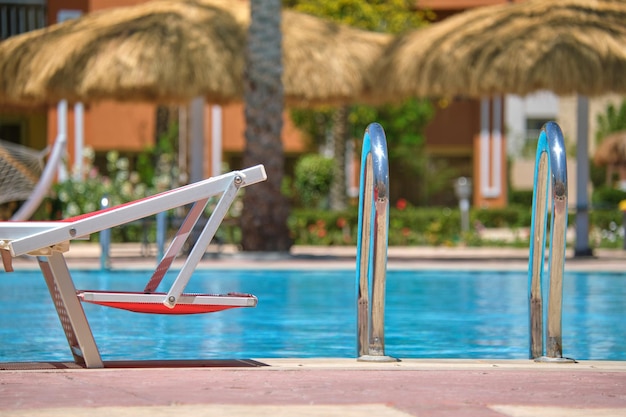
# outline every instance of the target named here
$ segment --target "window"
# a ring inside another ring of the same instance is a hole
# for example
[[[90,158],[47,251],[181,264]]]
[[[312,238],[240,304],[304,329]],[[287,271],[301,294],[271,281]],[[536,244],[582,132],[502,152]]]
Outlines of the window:
[[[9,123],[0,121],[0,140],[1,140],[18,144],[22,144],[22,127],[20,123]]]
[[[36,29],[45,27],[46,23],[46,0],[0,0],[0,40]]]
[[[536,143],[539,137],[542,128],[544,124],[552,120],[547,118],[526,118],[526,141]]]

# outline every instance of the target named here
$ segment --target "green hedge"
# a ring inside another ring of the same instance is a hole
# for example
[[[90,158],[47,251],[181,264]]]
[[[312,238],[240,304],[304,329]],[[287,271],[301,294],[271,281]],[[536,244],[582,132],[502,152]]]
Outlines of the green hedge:
[[[462,234],[460,228],[460,213],[459,209],[441,208],[422,208],[408,207],[404,209],[390,208],[389,223],[389,246],[452,246],[461,244],[472,246],[495,244],[503,244],[517,246],[527,246],[528,241],[508,242],[489,242],[481,238],[479,230],[483,228],[509,228],[514,230],[530,227],[531,215],[529,207],[512,207],[497,209],[474,209],[470,211],[470,232]],[[287,222],[295,245],[355,245],[358,225],[358,212],[355,207],[345,211],[337,212],[325,210],[299,209],[293,210]],[[623,213],[617,210],[593,210],[590,214],[590,222],[598,241],[592,241],[592,246],[620,248],[623,241],[617,232],[623,221]],[[155,242],[155,225],[152,220],[147,223],[135,222],[124,227],[114,228],[113,241],[117,242],[132,241],[139,242],[146,238],[148,242]],[[221,243],[240,244],[241,234],[237,219],[228,219],[218,229],[217,238]],[[568,219],[571,227],[575,222],[575,215],[570,215]],[[170,237],[174,226],[170,224]]]
[[[518,229],[531,227],[531,208],[524,206],[510,206],[502,209],[471,209],[470,214],[470,232],[463,234],[460,229],[460,213],[459,209],[441,208],[422,208],[408,207],[402,210],[390,207],[389,224],[389,245],[454,245],[461,244],[477,246],[489,243],[481,240],[479,230],[483,228],[503,228]],[[289,221],[289,227],[295,244],[310,245],[355,245],[358,223],[357,208],[342,212],[338,212],[300,209],[292,211]],[[622,225],[623,214],[616,210],[593,210],[590,215],[591,227],[601,231],[614,231]],[[567,219],[570,226],[575,225],[575,215],[571,214]],[[510,244],[524,245],[528,242],[511,242]]]

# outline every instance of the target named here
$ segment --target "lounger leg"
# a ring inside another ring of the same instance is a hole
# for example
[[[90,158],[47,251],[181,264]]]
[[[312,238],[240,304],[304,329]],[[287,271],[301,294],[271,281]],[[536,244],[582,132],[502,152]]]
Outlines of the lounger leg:
[[[102,368],[103,364],[82,306],[76,294],[76,290],[62,253],[54,252],[50,257],[39,257],[39,264],[44,276],[63,328],[74,358],[75,362],[89,368]]]

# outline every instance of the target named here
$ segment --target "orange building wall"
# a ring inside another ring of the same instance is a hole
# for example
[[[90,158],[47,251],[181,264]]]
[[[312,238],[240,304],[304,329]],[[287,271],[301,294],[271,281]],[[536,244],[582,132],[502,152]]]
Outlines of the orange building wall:
[[[154,143],[156,123],[156,107],[151,104],[131,104],[108,101],[93,104],[88,107],[88,116],[85,128],[85,140],[96,150],[114,149],[128,151],[141,151]]]
[[[105,151],[113,149],[123,151],[139,152],[154,143],[155,129],[155,106],[150,104],[132,104],[118,103],[109,101],[85,105],[84,118],[84,145],[92,148],[97,151]],[[67,130],[68,134],[68,163],[73,163],[75,155],[75,129],[74,106],[70,104],[68,110]],[[50,144],[54,142],[58,132],[58,120],[56,107],[51,107],[48,112],[47,137]]]
[[[135,5],[141,3],[148,1],[149,0],[89,0],[90,10],[98,10],[110,8],[129,6]]]
[[[451,101],[446,107],[442,108],[438,107],[436,112],[432,120],[425,129],[426,140],[426,144],[430,151],[437,154],[451,154],[451,153],[471,155],[473,138],[480,130],[480,104],[479,100],[466,99]]]
[[[241,152],[245,147],[245,128],[244,103],[236,103],[222,107],[223,117],[223,122],[222,126],[223,132],[223,150],[226,152]],[[295,127],[289,116],[289,112],[285,112],[283,118],[283,123],[282,139],[284,152],[289,154],[300,153],[309,150],[308,141],[305,134]],[[210,123],[207,132],[207,137],[210,137]],[[210,109],[206,119],[210,120]]]

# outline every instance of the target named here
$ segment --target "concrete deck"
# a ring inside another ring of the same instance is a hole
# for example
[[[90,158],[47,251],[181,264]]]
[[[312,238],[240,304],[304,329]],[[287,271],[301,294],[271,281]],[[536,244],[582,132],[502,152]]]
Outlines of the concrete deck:
[[[76,369],[52,370],[17,370],[0,372],[0,413],[3,417],[134,416],[150,416],[183,415],[187,417],[222,416],[317,416],[358,417],[362,416],[399,417],[403,416],[464,417],[484,416],[543,417],[567,416],[604,417],[626,416],[626,363],[590,361],[573,364],[547,364],[528,361],[444,360],[405,360],[395,363],[363,363],[348,359],[311,359],[303,360],[257,359],[266,366],[238,367],[177,367],[123,368],[95,370]]]
[[[175,414],[190,417],[219,416],[284,416],[399,417],[403,416],[464,417],[484,416],[541,417],[569,416],[602,417],[626,416],[626,361],[586,361],[567,364],[541,363],[525,360],[424,360],[403,359],[399,362],[381,363],[358,362],[354,359],[274,359],[252,358],[248,361],[220,361],[125,363],[106,363],[106,369],[82,369],[71,363],[0,364],[0,417],[118,416],[157,417]],[[424,268],[527,269],[527,251],[502,248],[390,248],[388,268]],[[354,268],[354,248],[328,248],[296,247],[290,255],[272,254],[268,255],[242,254],[226,246],[219,255],[207,254],[200,267],[227,268]],[[597,251],[594,258],[571,258],[566,261],[566,270],[626,271],[626,251]],[[141,268],[154,265],[154,258],[141,257],[139,246],[126,245],[112,248],[112,269]],[[67,257],[71,268],[99,268],[99,250],[98,246],[76,244]],[[16,271],[37,266],[32,258],[19,258],[14,264]]]
[[[465,269],[528,270],[528,248],[488,247],[388,247],[388,269]],[[199,265],[200,268],[237,268],[298,269],[305,268],[330,269],[355,269],[356,248],[349,246],[294,246],[289,254],[281,253],[245,253],[230,245],[215,246],[211,245]],[[626,250],[596,249],[593,257],[575,257],[571,251],[566,252],[566,271],[626,271]],[[110,265],[113,270],[118,269],[152,268],[156,263],[156,249],[153,245],[143,249],[140,244],[113,244],[110,251],[111,259]],[[65,254],[69,267],[76,269],[91,269],[100,268],[100,248],[98,244],[79,242],[72,244],[71,250]],[[35,258],[25,256],[14,260],[15,269],[39,269]],[[180,256],[173,265],[182,264]]]

